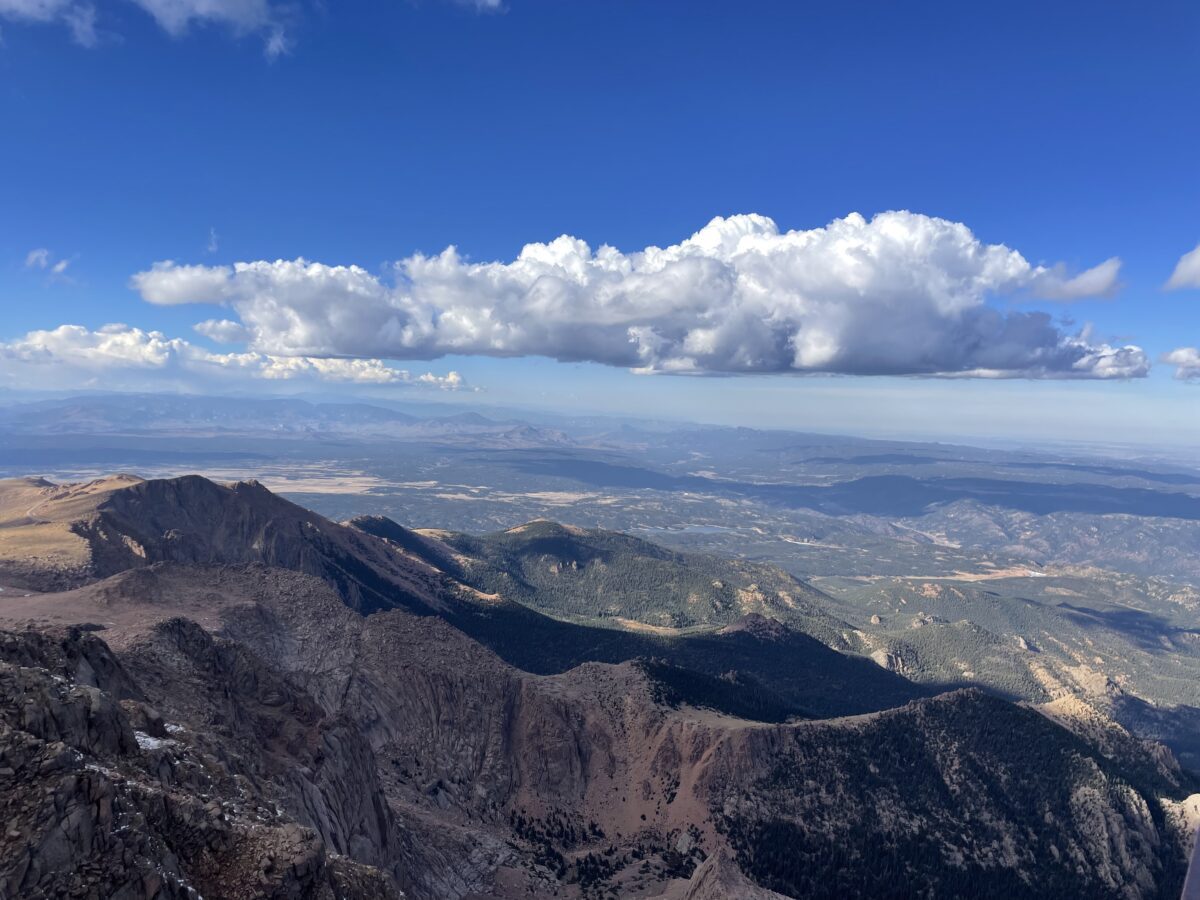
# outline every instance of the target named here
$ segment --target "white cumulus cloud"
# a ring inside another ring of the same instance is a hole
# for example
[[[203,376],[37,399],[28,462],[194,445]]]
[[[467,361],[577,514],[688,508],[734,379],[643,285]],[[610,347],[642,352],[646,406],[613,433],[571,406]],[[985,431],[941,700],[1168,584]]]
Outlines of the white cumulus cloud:
[[[1069,301],[1091,298],[1112,296],[1120,286],[1118,278],[1121,262],[1119,258],[1113,257],[1072,277],[1066,277],[1064,267],[1058,265],[1052,269],[1040,269],[1032,280],[1033,293],[1040,298],[1052,300]]]
[[[241,343],[246,341],[249,335],[245,328],[239,322],[235,322],[228,319],[211,319],[198,323],[193,327],[196,332],[218,343],[226,344]]]
[[[134,275],[131,280],[132,285],[141,292],[144,299],[158,305],[173,305],[197,302],[196,297],[218,297],[223,293],[233,270],[225,266],[177,265],[172,261],[156,262],[151,270]]]
[[[1004,245],[983,243],[963,224],[903,211],[882,213],[869,220],[855,213],[812,230],[781,231],[771,219],[756,214],[717,218],[682,243],[627,253],[567,236],[525,246],[514,261],[474,263],[451,247],[436,256],[414,255],[396,263],[386,279],[358,266],[334,266],[297,259],[205,266],[161,262],[132,277],[132,285],[151,304],[218,303],[233,309],[252,350],[281,356],[412,358],[430,359],[449,354],[550,357],[564,361],[589,361],[647,372],[730,374],[775,372],[1010,377],[1087,378],[1139,377],[1149,369],[1146,355],[1135,346],[1112,346],[1064,331],[1046,312],[999,310],[988,302],[991,297],[1032,295],[1061,300],[1110,294],[1116,287],[1120,261],[1112,259],[1073,277],[1060,266],[1037,266]]]
[[[1192,347],[1178,348],[1162,356],[1163,362],[1176,367],[1175,378],[1183,380],[1200,380],[1200,348]]]
[[[1169,290],[1189,288],[1200,288],[1200,243],[1196,248],[1183,255],[1178,262],[1165,286]]]
[[[451,390],[467,388],[465,380],[456,372],[414,374],[388,365],[380,359],[281,357],[255,352],[214,353],[182,339],[122,324],[112,324],[93,330],[77,325],[62,325],[55,329],[34,331],[14,340],[0,343],[0,372],[10,384],[43,387],[51,385],[73,387],[95,384],[107,386],[161,387],[164,378],[190,384],[305,380],[366,385],[413,385]]]

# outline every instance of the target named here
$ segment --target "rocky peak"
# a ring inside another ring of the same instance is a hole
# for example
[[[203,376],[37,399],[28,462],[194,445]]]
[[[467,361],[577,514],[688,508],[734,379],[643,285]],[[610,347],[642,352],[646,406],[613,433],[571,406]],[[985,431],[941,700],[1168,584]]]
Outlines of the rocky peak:
[[[317,575],[335,587],[350,606],[365,611],[401,606],[426,611],[437,607],[444,592],[443,577],[422,560],[395,552],[386,542],[361,530],[338,525],[273,494],[257,481],[221,485],[195,474],[176,478],[147,480],[106,479],[82,485],[55,486],[46,496],[29,496],[32,489],[0,484],[0,510],[31,508],[39,517],[14,520],[14,526],[27,532],[24,542],[12,542],[10,553],[0,541],[0,572],[19,572],[22,581],[43,589],[72,587],[134,569],[165,562],[212,566],[259,563]],[[45,555],[29,555],[18,548],[43,539],[62,544],[61,560]]]

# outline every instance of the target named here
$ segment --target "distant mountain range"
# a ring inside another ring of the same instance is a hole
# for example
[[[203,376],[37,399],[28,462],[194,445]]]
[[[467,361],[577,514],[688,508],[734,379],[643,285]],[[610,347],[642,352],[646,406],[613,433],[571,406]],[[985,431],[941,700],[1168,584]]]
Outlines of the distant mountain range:
[[[387,406],[357,402],[312,402],[302,399],[213,397],[155,394],[102,394],[93,396],[59,398],[0,406],[0,430],[22,435],[130,435],[147,434],[181,436],[237,435],[242,437],[331,436],[400,440],[470,440],[475,447],[550,446],[568,443],[563,434],[515,420],[495,420],[471,411],[423,418]]]
[[[733,898],[881,896],[1166,897],[1179,893],[1190,830],[1200,816],[1200,786],[1166,748],[1136,739],[1103,718],[1026,708],[973,688],[938,693],[854,652],[864,647],[822,591],[767,566],[684,554],[624,535],[539,522],[478,537],[438,530],[411,530],[379,515],[337,524],[250,483],[223,485],[195,476],[144,481],[129,476],[65,485],[31,477],[0,484],[0,769],[7,828],[0,842],[0,894],[15,896],[549,898]]]

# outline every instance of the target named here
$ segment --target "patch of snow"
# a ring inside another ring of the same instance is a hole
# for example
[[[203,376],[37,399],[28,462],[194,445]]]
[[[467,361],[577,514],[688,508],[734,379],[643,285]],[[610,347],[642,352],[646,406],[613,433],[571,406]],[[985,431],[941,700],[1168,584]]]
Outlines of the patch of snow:
[[[176,745],[176,741],[157,738],[140,731],[134,731],[134,735],[140,749],[145,750],[154,750]]]

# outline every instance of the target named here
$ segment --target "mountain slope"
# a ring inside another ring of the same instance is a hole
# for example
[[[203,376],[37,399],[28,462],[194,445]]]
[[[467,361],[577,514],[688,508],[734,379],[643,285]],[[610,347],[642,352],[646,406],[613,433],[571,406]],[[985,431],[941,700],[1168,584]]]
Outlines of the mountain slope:
[[[253,487],[177,481],[127,484],[66,518],[94,550],[72,591],[3,599],[0,618],[11,627],[36,620],[36,630],[3,635],[15,667],[0,718],[0,757],[19,761],[29,745],[39,773],[63,738],[78,754],[28,790],[29,768],[3,792],[20,812],[0,850],[0,876],[36,897],[81,886],[30,862],[52,852],[98,872],[111,847],[88,837],[109,824],[92,799],[125,784],[134,800],[120,801],[131,852],[102,883],[165,898],[191,884],[207,896],[382,896],[402,890],[411,897],[714,897],[724,886],[754,896],[954,895],[969,886],[977,896],[1160,897],[1177,893],[1185,861],[1188,796],[1197,788],[1166,753],[1140,764],[1119,746],[1097,747],[1039,714],[973,690],[926,698],[897,676],[758,615],[694,636],[645,634],[558,621],[509,599],[487,596],[396,543],[329,523]],[[50,796],[82,826],[61,838],[39,797]],[[97,638],[45,622],[92,622]],[[160,869],[171,876],[146,888],[144,878]],[[789,719],[798,709],[822,719]]]
[[[115,640],[121,676],[104,682],[109,691],[137,696],[126,716],[173,743],[148,751],[152,764],[187,773],[196,758],[212,779],[201,790],[228,803],[238,783],[262,800],[235,801],[230,816],[278,805],[274,821],[312,830],[313,853],[347,855],[374,877],[390,878],[416,897],[596,895],[595,891],[654,896],[688,880],[698,893],[712,875],[698,864],[713,854],[731,853],[745,876],[786,896],[877,896],[881,885],[900,884],[910,893],[946,896],[973,882],[978,896],[1167,896],[1182,876],[1183,824],[1174,809],[1190,788],[1157,772],[1128,769],[1037,714],[975,692],[960,692],[865,716],[770,726],[712,714],[665,692],[642,666],[588,664],[557,676],[533,676],[512,668],[442,620],[395,610],[363,618],[313,577],[257,566],[214,569],[158,565],[136,575],[160,581],[158,596],[213,595],[220,638],[183,619],[136,617],[100,633]],[[83,763],[110,767],[121,760],[90,749]],[[197,878],[185,864],[180,878]]]
[[[0,508],[24,508],[32,498],[36,521],[16,530],[53,528],[78,543],[78,561],[71,569],[45,566],[41,557],[0,557],[0,578],[19,576],[36,587],[74,585],[163,562],[204,565],[261,563],[313,575],[330,585],[352,608],[365,613],[399,607],[421,614],[439,614],[519,668],[542,674],[561,672],[587,661],[615,663],[650,656],[718,677],[734,672],[756,683],[760,692],[777,694],[776,704],[798,715],[848,714],[901,704],[924,692],[864,659],[840,654],[802,633],[783,628],[766,641],[741,628],[684,635],[644,633],[565,622],[543,615],[507,595],[486,594],[454,577],[458,570],[444,560],[445,547],[415,535],[421,545],[435,548],[420,555],[360,529],[338,525],[278,497],[254,482],[223,486],[197,476],[159,480],[109,479],[78,486],[0,482]]]
[[[554,616],[604,620],[634,629],[643,624],[662,631],[727,625],[750,613],[778,619],[838,650],[861,649],[853,628],[825,611],[829,598],[817,589],[772,566],[702,554],[682,553],[627,534],[537,521],[483,536],[407,529],[380,515],[350,519],[350,527],[375,535],[485,593],[503,596]]]

